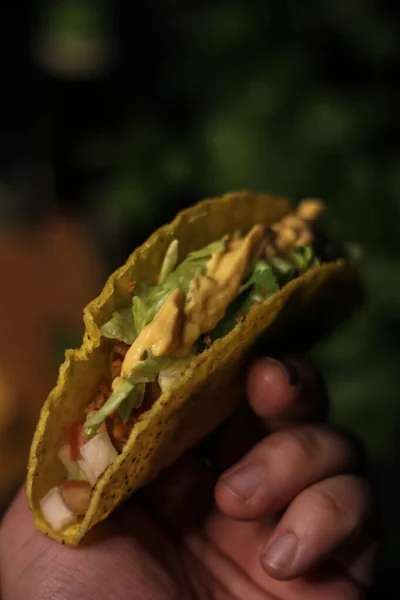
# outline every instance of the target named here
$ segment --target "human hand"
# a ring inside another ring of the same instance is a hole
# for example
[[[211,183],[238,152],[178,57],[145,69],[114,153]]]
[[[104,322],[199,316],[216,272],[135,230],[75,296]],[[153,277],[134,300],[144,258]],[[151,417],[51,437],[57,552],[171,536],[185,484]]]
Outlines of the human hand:
[[[365,480],[351,473],[356,467],[356,452],[345,438],[322,424],[326,406],[323,388],[308,360],[292,358],[284,363],[261,358],[251,365],[248,375],[248,409],[241,410],[212,437],[208,449],[211,466],[190,453],[163,472],[157,480],[124,504],[106,521],[95,527],[81,547],[73,549],[60,545],[42,535],[34,527],[23,489],[19,494],[5,518],[0,531],[0,567],[2,600],[95,600],[195,600],[357,600],[363,597],[369,584],[376,546],[366,533],[373,510],[370,490]]]

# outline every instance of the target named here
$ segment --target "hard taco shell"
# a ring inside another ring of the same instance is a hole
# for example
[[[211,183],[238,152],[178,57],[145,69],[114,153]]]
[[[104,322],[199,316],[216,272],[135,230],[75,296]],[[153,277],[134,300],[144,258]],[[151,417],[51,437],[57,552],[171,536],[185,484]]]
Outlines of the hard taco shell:
[[[138,421],[122,453],[98,481],[93,491],[89,509],[82,520],[60,532],[54,532],[40,514],[39,501],[63,476],[63,469],[56,457],[56,449],[62,445],[65,430],[72,421],[81,419],[108,367],[110,342],[101,338],[99,327],[109,319],[114,311],[130,305],[132,293],[128,291],[130,281],[156,283],[166,250],[174,238],[179,239],[179,261],[186,257],[187,253],[238,229],[245,233],[256,223],[271,225],[293,209],[287,199],[243,192],[201,202],[179,214],[174,221],[158,230],[128,258],[127,263],[111,275],[100,295],[84,309],[85,335],[80,349],[67,351],[56,385],[43,406],[31,448],[27,479],[27,493],[35,524],[40,531],[60,542],[76,546],[94,525],[105,518],[129,495],[152,480],[163,469],[227,418],[244,398],[243,367],[259,341],[268,352],[305,351],[315,341],[335,327],[352,312],[361,300],[361,290],[355,267],[340,261],[312,269],[291,282],[257,307],[225,337],[216,341],[210,349],[195,357],[182,377],[174,383]]]

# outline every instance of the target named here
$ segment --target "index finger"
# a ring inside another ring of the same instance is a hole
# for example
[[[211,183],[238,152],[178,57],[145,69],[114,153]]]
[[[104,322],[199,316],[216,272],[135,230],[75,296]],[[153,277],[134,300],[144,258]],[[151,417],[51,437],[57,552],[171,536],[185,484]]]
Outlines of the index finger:
[[[328,402],[326,390],[321,377],[309,359],[297,356],[289,356],[280,360],[273,358],[259,358],[249,368],[247,379],[248,402],[255,415],[261,419],[267,430],[273,431],[305,422],[316,421],[324,421],[328,413]]]
[[[219,470],[225,470],[237,461],[265,436],[266,431],[270,433],[306,422],[324,421],[327,415],[328,404],[327,397],[322,381],[312,363],[305,357],[291,356],[280,360],[273,358],[257,358],[249,367],[247,377],[247,404],[240,409],[214,434],[209,439],[206,450],[208,460]]]

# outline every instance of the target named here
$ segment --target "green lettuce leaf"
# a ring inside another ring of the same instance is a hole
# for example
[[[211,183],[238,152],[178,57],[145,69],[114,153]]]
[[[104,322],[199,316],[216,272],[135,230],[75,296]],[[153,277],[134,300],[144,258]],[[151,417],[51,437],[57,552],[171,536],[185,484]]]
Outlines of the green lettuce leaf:
[[[281,287],[291,280],[313,267],[317,266],[321,263],[316,256],[313,247],[308,245],[294,247],[288,256],[273,256],[267,257],[267,263],[271,266],[276,277]]]
[[[192,280],[204,271],[207,263],[216,252],[223,249],[226,245],[227,235],[220,240],[212,243],[198,251],[191,252],[183,262],[173,271],[168,275],[162,284],[155,286],[149,286],[144,283],[137,285],[133,299],[133,313],[136,330],[140,332],[143,327],[152,321],[171,292],[178,288],[186,295]]]
[[[227,241],[230,236],[226,235],[218,241],[213,242],[201,249],[197,251],[193,251],[188,254],[187,261],[200,260],[205,260],[203,259],[209,260],[215,253],[221,251],[219,250],[225,249]]]
[[[145,384],[143,383],[141,384],[136,384],[133,389],[131,393],[123,400],[118,409],[118,413],[121,419],[124,424],[128,421],[131,415],[133,410],[140,407],[143,401],[144,396],[145,392]]]
[[[143,327],[151,322],[171,292],[179,287],[182,292],[186,295],[192,280],[204,270],[207,263],[214,254],[225,247],[228,236],[224,236],[221,240],[214,242],[199,250],[189,253],[187,257],[176,269],[171,272],[175,265],[177,257],[177,243],[172,242],[168,249],[162,266],[159,285],[151,286],[141,283],[136,286],[132,302],[132,308],[128,308],[115,312],[110,320],[101,327],[101,331],[104,337],[121,341],[131,345]]]
[[[86,476],[82,469],[78,468],[76,472],[72,473],[67,472],[66,477],[67,480],[82,481],[87,481],[87,477]]]
[[[101,408],[87,417],[85,424],[85,433],[92,437],[106,418],[115,412],[118,411],[123,421],[126,422],[134,409],[139,408],[143,400],[145,388],[145,384],[156,379],[160,371],[168,367],[172,364],[174,359],[167,357],[154,357],[149,352],[147,357],[133,368],[127,379],[122,379],[119,384]]]
[[[303,246],[298,246],[293,248],[291,255],[292,260],[300,274],[316,266],[320,266],[320,261],[316,258],[314,250],[312,246],[307,245]]]
[[[133,384],[142,383],[147,383],[155,380],[161,370],[163,370],[171,366],[175,359],[174,359],[167,356],[155,357],[149,351],[146,358],[135,365],[129,374],[128,380]]]
[[[164,367],[159,373],[158,378],[158,382],[162,392],[166,391],[174,382],[176,380],[180,378],[190,363],[193,358],[192,354],[188,356],[181,359],[177,359],[171,362],[170,365]]]
[[[132,308],[126,308],[114,313],[109,321],[104,324],[101,328],[101,332],[104,337],[118,340],[130,345],[132,344],[136,337],[135,323]]]
[[[254,302],[261,302],[276,292],[280,288],[271,266],[266,260],[260,259],[257,262],[252,272],[242,287],[239,295],[228,307],[224,316],[210,334],[211,340],[213,341],[228,334],[237,324],[239,315],[245,317],[250,310]]]
[[[135,328],[138,333],[142,330],[144,326],[151,322],[155,316],[159,311],[169,295],[177,287],[167,278],[164,284],[157,286],[149,286],[143,283],[137,285],[136,290],[136,294],[132,300],[132,309]]]
[[[264,260],[258,260],[248,280],[247,285],[250,292],[242,304],[242,306],[245,312],[241,314],[247,314],[252,304],[256,301],[261,302],[276,292],[279,288],[276,278],[270,265]]]
[[[95,435],[100,426],[106,418],[118,410],[120,406],[128,397],[132,393],[137,393],[135,389],[135,385],[129,381],[124,379],[119,384],[101,408],[88,416],[85,422],[84,428],[86,435],[91,437]]]
[[[292,261],[285,257],[277,256],[271,256],[273,257],[268,257],[267,262],[271,267],[275,276],[279,283],[281,287],[296,276],[296,269]]]
[[[243,284],[237,297],[228,308],[225,315],[215,328],[210,335],[212,341],[229,333],[237,324],[239,315],[245,317],[255,301],[261,302],[273,294],[289,281],[310,269],[320,264],[311,245],[295,247],[288,256],[273,256],[258,261],[249,277]],[[202,350],[205,347],[203,343]]]
[[[178,240],[174,239],[169,246],[165,255],[160,272],[159,280],[159,284],[162,284],[168,276],[175,268],[177,264],[178,256]]]

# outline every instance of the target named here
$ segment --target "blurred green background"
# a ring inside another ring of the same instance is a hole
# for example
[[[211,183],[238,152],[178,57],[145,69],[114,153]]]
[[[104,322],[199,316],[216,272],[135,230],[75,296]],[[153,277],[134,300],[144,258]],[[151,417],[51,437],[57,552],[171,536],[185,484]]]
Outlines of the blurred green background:
[[[94,294],[101,286],[101,275],[116,267],[154,228],[172,217],[176,211],[203,197],[243,188],[287,195],[297,200],[310,195],[322,197],[328,205],[331,232],[340,238],[357,240],[364,248],[362,271],[368,293],[368,303],[359,315],[314,351],[315,360],[321,365],[332,396],[332,420],[358,434],[368,450],[372,475],[379,491],[385,542],[379,566],[377,598],[398,568],[400,553],[400,488],[399,415],[397,382],[400,328],[400,138],[399,105],[400,31],[399,8],[386,0],[274,0],[151,0],[138,4],[127,1],[86,0],[43,1],[26,7],[8,7],[7,34],[3,39],[0,180],[0,216],[2,235],[39,228],[51,214],[74,223],[83,239],[77,256],[92,256],[86,271],[71,273],[71,287],[91,278]],[[76,322],[67,324],[62,315],[51,339],[56,340],[56,367],[65,347],[79,343],[81,306],[88,298],[77,299]]]

